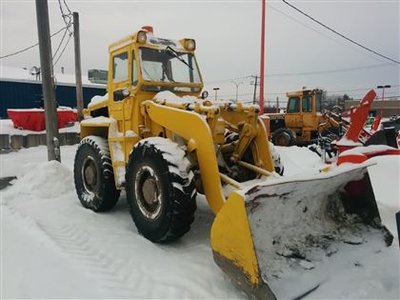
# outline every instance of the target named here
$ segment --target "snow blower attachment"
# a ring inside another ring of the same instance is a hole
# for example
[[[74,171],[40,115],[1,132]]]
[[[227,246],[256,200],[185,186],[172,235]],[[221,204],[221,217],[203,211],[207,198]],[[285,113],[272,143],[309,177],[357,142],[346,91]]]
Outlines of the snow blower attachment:
[[[258,107],[227,102],[214,103],[200,96],[203,85],[194,53],[196,45],[193,39],[172,40],[156,38],[147,27],[109,47],[110,56],[108,84],[108,96],[92,102],[84,112],[85,120],[81,122],[81,142],[77,150],[74,167],[75,184],[78,196],[83,206],[94,211],[106,211],[112,209],[118,201],[120,190],[125,189],[132,218],[140,234],[153,242],[164,243],[176,240],[189,231],[195,215],[197,192],[204,194],[210,208],[216,215],[211,232],[211,245],[216,263],[250,295],[257,298],[275,299],[286,284],[312,282],[313,270],[322,268],[326,258],[336,260],[342,252],[351,251],[372,239],[380,244],[383,240],[379,216],[366,166],[361,164],[353,168],[343,165],[308,178],[301,177],[284,180],[275,173],[264,122],[259,117]],[[390,234],[383,232],[389,244]]]

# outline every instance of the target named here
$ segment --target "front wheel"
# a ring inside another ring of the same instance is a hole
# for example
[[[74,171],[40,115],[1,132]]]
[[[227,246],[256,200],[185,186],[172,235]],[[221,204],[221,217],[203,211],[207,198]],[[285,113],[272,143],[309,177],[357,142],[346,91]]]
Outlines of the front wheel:
[[[106,139],[96,136],[87,136],[80,142],[75,156],[74,169],[74,177],[76,192],[81,203],[84,207],[97,212],[110,210],[114,207],[118,200],[120,193],[120,191],[115,188],[114,176],[107,141]]]
[[[136,145],[130,156],[126,174],[126,188],[127,198],[133,220],[139,232],[148,239],[156,243],[169,242],[178,239],[188,231],[194,219],[194,213],[196,209],[196,193],[194,177],[189,160],[185,156],[185,152],[175,143],[167,139],[158,137],[144,139]]]

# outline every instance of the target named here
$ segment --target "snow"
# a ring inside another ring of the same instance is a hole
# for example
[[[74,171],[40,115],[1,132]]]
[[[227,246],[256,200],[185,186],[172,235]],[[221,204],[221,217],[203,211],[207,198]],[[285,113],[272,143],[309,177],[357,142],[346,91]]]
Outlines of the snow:
[[[386,151],[395,150],[397,149],[386,145],[370,145],[368,146],[357,147],[343,151],[341,154],[346,155],[369,154],[383,153]]]
[[[106,95],[101,96],[99,95],[93,96],[91,100],[88,105],[88,108],[90,108],[90,107],[100,103],[108,101],[108,93],[104,94]]]
[[[130,130],[128,130],[125,132],[125,136],[128,137],[133,137],[131,138],[135,137],[138,137],[138,133],[137,135],[134,131]]]
[[[90,117],[86,118],[87,119],[81,121],[81,124],[109,124],[111,123],[111,119],[107,117],[101,116],[97,117],[93,117],[95,118]]]
[[[125,162],[125,156],[122,142],[118,141],[115,141],[111,142],[111,153],[113,161]],[[109,137],[115,138],[122,137],[123,137],[123,133],[118,130],[118,125],[116,120],[112,118],[109,118],[110,122],[109,133]],[[118,186],[121,186],[125,181],[125,166],[123,165],[117,167],[115,176]]]
[[[322,173],[315,177],[301,176],[301,180],[295,181],[288,179],[272,183],[261,184],[247,192],[246,202],[247,214],[251,230],[262,278],[268,282],[277,295],[278,299],[292,299],[301,294],[307,289],[322,283],[347,270],[349,266],[358,263],[370,269],[372,260],[380,260],[380,256],[375,255],[377,251],[389,255],[398,254],[398,249],[386,247],[381,230],[359,225],[359,220],[352,215],[345,214],[340,198],[331,196],[341,192],[343,186],[349,180],[357,180],[362,177],[363,169],[347,169],[340,166],[327,173]],[[354,268],[354,277],[364,272],[364,268]],[[393,282],[400,280],[399,273],[389,279]],[[353,246],[357,244],[362,246]]]
[[[11,119],[0,119],[0,134],[17,135],[25,135],[23,136],[30,134],[45,134],[46,132],[45,130],[41,131],[33,131],[15,128]],[[79,133],[80,129],[79,122],[75,122],[73,126],[62,128],[59,129],[59,133],[71,132],[75,132]]]
[[[179,103],[177,104],[184,103],[188,104],[186,103],[193,104],[200,100],[199,99],[193,96],[185,96],[181,97],[176,95],[170,91],[163,91],[158,93],[154,96],[154,99],[161,101],[165,100],[164,101],[172,103]]]
[[[154,36],[152,33],[148,32],[147,35],[147,39],[150,44],[159,45],[157,46],[164,45],[168,45],[178,51],[180,50],[184,50],[184,48],[181,43],[177,40],[161,38]]]
[[[357,142],[350,140],[344,136],[341,139],[335,143],[339,146],[362,146],[362,143],[361,143],[357,141]]]
[[[47,151],[45,146],[36,147],[0,155],[1,164],[0,176],[18,176],[12,185],[1,191],[1,245],[2,273],[0,277],[2,287],[1,298],[39,298],[118,299],[122,298],[217,299],[244,299],[244,294],[233,287],[229,280],[213,261],[209,240],[210,229],[214,217],[202,195],[198,196],[196,218],[190,231],[178,242],[168,245],[153,244],[138,233],[132,221],[124,192],[116,207],[108,213],[95,213],[82,207],[75,192],[72,173],[74,156],[77,146],[61,146],[62,164],[47,161]],[[399,285],[400,259],[397,238],[391,247],[379,249],[366,245],[359,251],[349,251],[344,265],[331,264],[330,268],[313,273],[321,285],[304,299],[360,299],[371,298],[400,299]],[[383,222],[396,237],[397,235],[393,214],[400,209],[400,192],[399,188],[400,158],[396,156],[379,156],[371,159],[374,164],[368,168]],[[315,173],[324,165],[316,154],[304,148],[294,147],[277,147],[287,176]],[[305,289],[314,282],[305,275],[318,270],[318,264],[303,261],[304,276],[288,279],[287,283]]]
[[[41,80],[37,79],[35,75],[31,75],[29,70],[22,68],[0,65],[0,80],[4,81],[27,82],[41,84]],[[55,81],[55,85],[71,86],[75,86],[76,83],[74,74],[70,74],[54,73]],[[89,81],[87,76],[83,75],[82,78],[82,86],[86,87],[105,88],[106,86],[102,84],[93,83]]]

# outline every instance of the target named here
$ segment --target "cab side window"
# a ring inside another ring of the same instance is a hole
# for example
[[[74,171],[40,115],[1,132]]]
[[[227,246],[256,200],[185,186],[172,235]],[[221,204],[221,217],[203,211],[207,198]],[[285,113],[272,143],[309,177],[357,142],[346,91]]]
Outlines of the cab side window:
[[[124,52],[113,57],[113,82],[119,82],[128,80],[128,52]]]
[[[135,53],[133,51],[132,54],[132,85],[135,86],[137,85],[138,81],[137,66],[135,57]]]
[[[302,112],[312,112],[312,96],[310,95],[306,95],[308,96],[303,96],[302,101]]]
[[[300,101],[299,97],[291,97],[289,98],[288,111],[286,112],[291,113],[298,113],[300,110],[300,108],[299,103]]]

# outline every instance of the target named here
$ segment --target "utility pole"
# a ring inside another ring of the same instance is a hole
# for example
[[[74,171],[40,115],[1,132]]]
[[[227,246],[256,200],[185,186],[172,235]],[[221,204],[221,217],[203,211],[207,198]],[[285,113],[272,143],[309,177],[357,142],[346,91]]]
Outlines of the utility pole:
[[[57,111],[55,99],[54,80],[52,61],[52,57],[50,33],[49,23],[48,6],[47,0],[36,0],[36,10],[39,44],[41,69],[42,81],[42,88],[44,100],[46,133],[46,139],[48,154],[48,161],[55,160],[61,161],[59,145]]]
[[[279,105],[279,97],[278,95],[276,99],[277,111],[275,112],[279,113],[280,112]]]
[[[215,91],[215,101],[217,101],[217,91],[221,88],[216,87],[212,89]]]
[[[80,122],[83,118],[82,109],[83,111],[83,97],[82,80],[81,67],[80,44],[80,38],[79,19],[79,15],[77,12],[73,12],[74,45],[75,61],[75,67],[76,89],[76,97],[78,113],[78,119]]]
[[[260,110],[259,114],[262,115],[264,112],[264,83],[265,63],[265,14],[266,0],[262,0],[262,8],[261,29],[261,41],[260,62],[260,91],[259,102]]]
[[[256,91],[258,84],[258,80],[259,76],[258,76],[257,76],[254,75],[249,77],[253,77],[255,79],[254,84],[253,100],[253,104],[257,103],[256,102]]]
[[[237,104],[238,100],[238,89],[240,84],[243,84],[243,82],[237,82],[233,80],[232,83],[235,85],[236,89],[236,94],[235,101]]]

